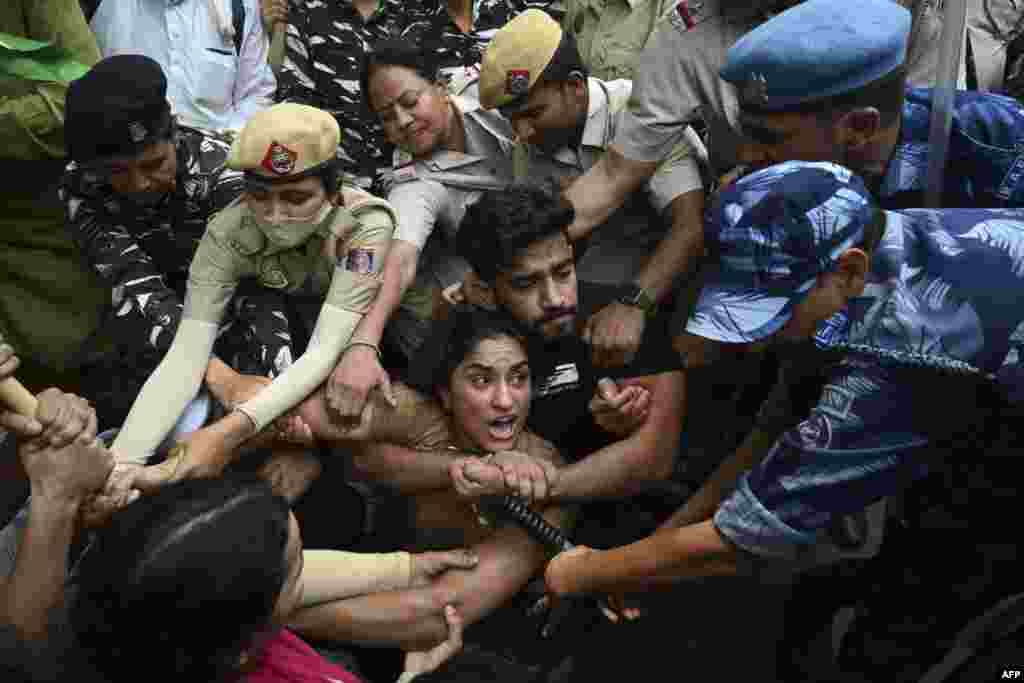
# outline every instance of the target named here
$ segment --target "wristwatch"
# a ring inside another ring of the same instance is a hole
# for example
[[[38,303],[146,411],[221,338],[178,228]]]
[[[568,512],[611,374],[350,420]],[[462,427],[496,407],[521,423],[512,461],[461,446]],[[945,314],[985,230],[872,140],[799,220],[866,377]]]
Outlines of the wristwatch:
[[[634,283],[629,283],[622,286],[622,291],[616,300],[620,303],[641,309],[647,317],[653,317],[658,312],[658,305],[655,299],[642,287]]]

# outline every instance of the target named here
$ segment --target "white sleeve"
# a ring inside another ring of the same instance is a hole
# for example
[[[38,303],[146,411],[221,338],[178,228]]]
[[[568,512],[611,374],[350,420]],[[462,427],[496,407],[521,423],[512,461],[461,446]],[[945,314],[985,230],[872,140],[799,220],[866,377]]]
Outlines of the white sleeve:
[[[237,408],[251,419],[258,431],[308,397],[327,378],[363,315],[325,303],[321,310],[307,350],[290,366],[254,397]]]
[[[357,211],[357,225],[347,238],[337,244],[337,253],[332,256],[335,263],[331,284],[307,349],[297,361],[258,394],[237,408],[249,416],[258,431],[301,402],[326,380],[358,324],[373,303],[381,284],[380,273],[388,252],[394,226],[390,212],[375,208]],[[366,267],[349,258],[358,250]]]
[[[174,426],[183,411],[199,390],[217,336],[218,324],[189,318],[184,318],[180,323],[170,350],[143,386],[111,448],[119,462],[143,465]]]
[[[111,448],[119,461],[143,465],[171,430],[188,404],[196,395],[204,378],[222,317],[246,265],[238,256],[221,246],[214,234],[209,229],[201,241],[191,264],[183,315],[170,349],[154,372],[147,380],[134,403],[124,425]]]

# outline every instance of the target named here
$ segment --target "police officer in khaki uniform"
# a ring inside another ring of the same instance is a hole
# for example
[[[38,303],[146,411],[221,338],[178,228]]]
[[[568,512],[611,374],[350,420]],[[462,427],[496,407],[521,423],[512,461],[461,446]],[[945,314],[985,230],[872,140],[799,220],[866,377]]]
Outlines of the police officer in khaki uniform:
[[[725,60],[727,51],[740,37],[785,7],[797,4],[795,0],[774,0],[751,3],[732,0],[680,0],[660,21],[641,56],[634,83],[632,97],[621,128],[607,155],[566,193],[578,213],[571,232],[584,232],[603,222],[644,181],[671,152],[688,124],[702,117],[709,130],[708,148],[712,173],[723,174],[738,164],[739,137],[735,134],[738,106],[733,88],[721,80],[718,73]],[[921,12],[907,64],[911,82],[929,82],[933,75],[940,27],[935,9],[928,6]],[[607,338],[609,346],[634,348],[639,338],[635,330],[617,329],[609,320],[593,333],[599,338]],[[695,235],[702,229],[703,197],[695,194],[686,218],[680,217],[680,231]],[[641,286],[659,296],[655,283],[640,281]]]
[[[506,25],[495,36],[483,59],[480,82],[480,103],[487,109],[497,109],[511,121],[518,139],[516,177],[535,179],[547,175],[566,182],[591,169],[604,155],[621,124],[632,87],[630,80],[606,81],[588,76],[573,36],[541,10],[530,9]],[[681,262],[686,255],[686,244],[675,235],[666,238],[667,216],[684,215],[690,193],[701,190],[700,166],[705,149],[696,134],[691,129],[644,186],[617,212],[593,233],[573,235],[577,239],[587,239],[588,245],[577,266],[581,279],[624,285],[621,299],[599,315],[639,320],[655,314],[658,300],[642,285],[663,262]],[[605,366],[630,362],[630,355],[607,350],[600,340],[595,349],[595,360]],[[670,271],[666,284],[658,283],[659,294],[669,289],[676,275]]]
[[[124,492],[199,387],[227,303],[241,280],[253,277],[265,286],[300,296],[312,292],[324,298],[307,350],[283,373],[237,405],[227,417],[189,437],[186,454],[174,475],[180,477],[196,471],[217,472],[225,463],[216,461],[213,455],[232,450],[301,401],[325,380],[346,349],[369,342],[359,340],[359,327],[379,288],[379,273],[389,248],[396,217],[388,204],[364,192],[337,184],[336,154],[341,130],[331,115],[309,106],[285,103],[257,114],[246,124],[233,145],[227,166],[245,173],[246,189],[242,197],[212,218],[191,265],[183,317],[169,352],[144,386],[112,448],[120,462],[110,485],[113,493]]]
[[[20,377],[30,385],[68,384],[67,371],[74,355],[97,325],[106,294],[97,280],[82,264],[76,247],[64,229],[64,212],[55,192],[64,167],[64,103],[67,81],[15,75],[6,68],[15,59],[24,67],[34,54],[8,50],[6,39],[0,71],[0,159],[5,171],[0,200],[0,330],[18,350],[24,363]],[[49,42],[64,52],[63,62],[79,64],[84,71],[101,57],[76,0],[11,0],[0,4],[0,34]]]
[[[562,28],[575,37],[582,57],[592,76],[603,80],[626,79],[634,78],[640,55],[657,25],[659,19],[673,4],[667,0],[566,0]]]

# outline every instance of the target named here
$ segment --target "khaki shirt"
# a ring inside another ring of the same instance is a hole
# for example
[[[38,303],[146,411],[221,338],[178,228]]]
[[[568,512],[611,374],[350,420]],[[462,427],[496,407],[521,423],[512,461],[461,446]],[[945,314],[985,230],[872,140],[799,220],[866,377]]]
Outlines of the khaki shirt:
[[[734,87],[719,77],[719,70],[725,63],[728,50],[742,36],[769,18],[768,14],[758,8],[725,0],[683,0],[662,17],[644,52],[634,81],[633,94],[616,145],[626,158],[641,161],[663,160],[678,142],[687,124],[703,116],[709,130],[709,151],[712,170],[717,176],[737,165],[740,137],[733,131],[738,130],[738,104]],[[936,24],[936,11],[928,5],[920,14],[922,19],[914,30],[907,60],[909,81],[914,84],[927,84],[933,79],[941,25]]]
[[[590,71],[590,75],[603,80],[632,79],[639,61],[639,56],[660,18],[673,4],[670,0],[568,0],[564,3],[565,13],[562,22],[563,29],[575,36],[584,63]]]
[[[388,204],[360,190],[346,187],[342,191],[343,205],[335,208],[328,219],[329,223],[303,245],[284,251],[275,250],[270,246],[241,199],[214,216],[197,250],[189,272],[188,290],[183,317],[216,324],[222,320],[225,308],[239,282],[244,278],[257,278],[262,285],[291,292],[303,287],[325,295],[325,304],[357,313],[366,313],[379,286],[379,277],[395,223],[394,213]],[[329,255],[323,247],[330,232],[338,237],[336,252]]]
[[[549,156],[533,146],[517,145],[516,154],[528,156],[523,172],[517,168],[517,176],[536,177],[540,175],[549,175],[558,178],[576,177],[589,171],[604,155],[619,130],[632,90],[632,82],[628,80],[603,81],[592,76],[588,81],[588,112],[579,147],[564,147]],[[706,153],[698,137],[692,131],[673,148],[670,155],[660,165],[645,186],[646,198],[656,213],[662,214],[675,198],[702,187],[700,169]]]

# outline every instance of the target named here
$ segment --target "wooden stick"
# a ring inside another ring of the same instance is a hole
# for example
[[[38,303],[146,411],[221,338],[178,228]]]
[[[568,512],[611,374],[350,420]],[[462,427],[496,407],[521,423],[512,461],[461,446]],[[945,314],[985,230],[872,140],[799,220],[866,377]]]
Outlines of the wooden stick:
[[[10,377],[0,382],[0,402],[9,409],[21,415],[31,418],[35,417],[38,403],[37,399],[15,378]]]

